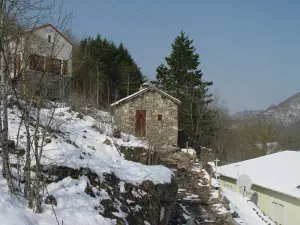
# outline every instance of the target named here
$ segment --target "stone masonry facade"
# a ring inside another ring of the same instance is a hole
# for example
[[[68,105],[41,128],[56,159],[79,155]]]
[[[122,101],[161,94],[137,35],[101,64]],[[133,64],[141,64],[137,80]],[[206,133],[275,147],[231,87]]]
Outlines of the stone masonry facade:
[[[41,92],[46,94],[45,98],[52,100],[63,99],[68,97],[70,93],[71,84],[71,80],[69,76],[64,76],[56,74],[48,74],[46,75],[41,72],[35,71],[29,71],[23,75],[27,77],[25,79],[27,90],[26,88],[27,95],[31,96],[35,96],[39,94],[37,91],[39,82],[41,81],[42,85]],[[17,87],[19,95],[22,97],[24,88],[23,90],[23,79],[20,79],[20,80]]]
[[[146,110],[146,133],[145,137],[140,138],[148,142],[155,150],[160,151],[166,151],[172,148],[172,146],[177,146],[178,132],[178,104],[167,97],[163,95],[152,89],[151,89],[129,100],[119,104],[115,107],[114,112],[115,120],[119,128],[122,132],[131,134],[136,136],[136,110]]]

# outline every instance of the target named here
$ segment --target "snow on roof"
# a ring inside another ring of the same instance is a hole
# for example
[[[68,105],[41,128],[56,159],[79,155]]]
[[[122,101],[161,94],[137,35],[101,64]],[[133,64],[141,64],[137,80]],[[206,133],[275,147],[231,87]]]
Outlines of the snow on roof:
[[[147,87],[149,88],[145,88],[126,97],[116,102],[111,104],[111,106],[115,106],[127,100],[129,100],[138,96],[148,91],[153,90],[168,98],[174,102],[178,104],[182,103],[180,102],[181,101],[175,98],[163,91],[157,88],[153,87]]]
[[[295,197],[300,199],[300,189],[297,189],[297,186],[300,185],[299,171],[300,171],[300,152],[294,151],[283,151],[280,152],[248,160],[219,167],[218,169],[221,175],[232,178],[237,179],[237,167],[239,175],[244,174],[248,175],[251,179],[253,184],[285,194],[291,196]]]

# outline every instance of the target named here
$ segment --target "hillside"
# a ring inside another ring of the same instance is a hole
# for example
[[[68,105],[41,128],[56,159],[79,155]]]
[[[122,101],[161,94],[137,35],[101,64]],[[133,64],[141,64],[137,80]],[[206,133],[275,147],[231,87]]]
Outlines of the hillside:
[[[246,119],[254,116],[262,112],[262,110],[242,110],[244,111],[240,111],[233,114],[231,116],[233,119],[240,120]]]
[[[8,190],[6,181],[2,176],[2,166],[0,170],[0,207],[1,211],[0,218],[1,223],[7,225],[45,225],[62,224],[66,225],[81,224],[101,224],[105,225],[120,224],[158,224],[152,221],[159,217],[157,209],[149,204],[159,204],[159,200],[165,202],[165,212],[170,214],[170,208],[175,200],[177,189],[173,179],[173,171],[163,166],[149,166],[125,160],[123,156],[118,150],[118,146],[145,147],[145,145],[134,137],[122,133],[120,138],[113,136],[114,129],[111,116],[106,113],[96,110],[88,112],[86,115],[73,111],[69,108],[49,103],[47,108],[43,109],[41,116],[42,120],[41,131],[44,126],[49,123],[54,112],[53,120],[50,124],[51,128],[47,134],[42,161],[42,170],[47,192],[42,193],[43,204],[42,202],[43,214],[36,214],[27,207],[27,200],[23,198],[21,193],[12,197]],[[21,122],[20,110],[14,106],[9,111],[9,137],[22,148],[26,147],[25,129]],[[25,161],[23,156],[10,155],[13,175],[20,178],[14,181],[16,186],[22,186],[22,179],[17,170],[18,166],[23,171]],[[35,109],[31,113],[32,126],[35,122]],[[163,216],[163,221],[168,221],[168,216]],[[148,212],[153,216],[145,216]],[[55,111],[51,110],[55,107]]]
[[[279,104],[277,105],[273,105],[261,113],[260,116],[267,116],[275,119],[278,123],[284,125],[282,126],[288,127],[300,121],[300,92],[288,98]]]
[[[209,167],[215,163],[209,163],[203,168],[196,158],[195,150],[191,149],[182,149],[171,154],[167,159],[172,169],[159,165],[149,166],[124,159],[132,154],[136,155],[140,151],[144,152],[148,147],[133,136],[117,132],[110,114],[96,109],[82,109],[80,113],[73,111],[65,105],[48,102],[42,110],[41,118],[40,131],[44,130],[46,124],[50,124],[47,133],[41,167],[45,190],[42,194],[42,213],[38,214],[28,207],[28,202],[20,191],[14,196],[9,192],[6,179],[2,177],[2,167],[0,167],[0,221],[6,225],[48,225],[52,224],[65,225],[81,224],[122,225],[174,225],[202,223],[221,225],[244,224],[247,219],[249,224],[260,224],[258,217],[254,216],[249,220],[247,216],[253,214],[251,207],[247,206],[247,212],[238,212],[234,207],[234,197],[232,204],[227,199],[218,200],[217,190],[209,187],[209,174],[216,170]],[[21,149],[26,147],[24,126],[21,122],[20,112],[14,104],[10,104],[9,115],[9,136]],[[20,190],[24,188],[23,183],[24,155],[16,155],[12,153],[10,157],[15,186]],[[36,113],[34,108],[31,112],[31,120],[30,131],[34,130]],[[201,158],[208,160],[210,149],[202,150]],[[32,168],[32,177],[36,174]],[[123,151],[129,151],[123,155]],[[32,163],[34,167],[34,158]]]

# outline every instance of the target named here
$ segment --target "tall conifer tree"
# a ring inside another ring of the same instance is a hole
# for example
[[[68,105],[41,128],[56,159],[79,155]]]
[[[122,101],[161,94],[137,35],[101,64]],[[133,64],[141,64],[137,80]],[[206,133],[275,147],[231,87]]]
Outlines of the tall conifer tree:
[[[210,109],[209,105],[212,101],[211,96],[208,92],[209,87],[214,83],[202,80],[203,74],[199,68],[200,62],[200,57],[193,45],[193,41],[182,31],[179,36],[177,36],[172,45],[172,50],[171,55],[165,58],[166,64],[162,64],[158,66],[157,71],[156,80],[151,83],[155,84],[158,87],[163,89],[173,96],[178,98],[182,103],[179,109],[179,126],[184,129],[188,133],[190,137],[204,145],[209,145],[209,141],[213,134],[214,112]]]

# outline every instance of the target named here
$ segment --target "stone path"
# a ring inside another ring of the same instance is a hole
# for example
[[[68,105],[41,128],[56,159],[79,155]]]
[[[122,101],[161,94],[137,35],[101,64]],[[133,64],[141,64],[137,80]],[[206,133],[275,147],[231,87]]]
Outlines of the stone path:
[[[209,184],[209,176],[204,168],[200,174],[200,164],[196,162],[195,163],[191,163],[189,167],[183,168],[172,168],[175,174],[179,189],[177,201],[176,211],[169,225],[180,225],[185,224],[194,225],[198,224],[215,225],[231,225],[235,224],[230,212],[225,209],[212,194],[213,190],[215,193],[215,190]]]

